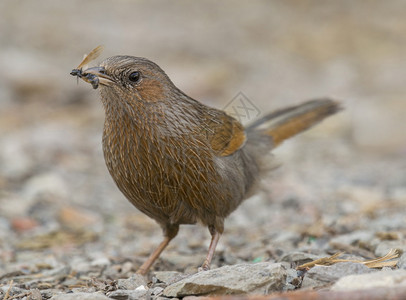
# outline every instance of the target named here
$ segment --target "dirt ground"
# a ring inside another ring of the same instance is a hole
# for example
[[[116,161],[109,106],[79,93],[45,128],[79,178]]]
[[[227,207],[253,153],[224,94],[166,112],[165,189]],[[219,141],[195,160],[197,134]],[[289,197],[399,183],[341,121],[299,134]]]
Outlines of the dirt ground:
[[[406,218],[406,83],[406,3],[400,0],[382,1],[319,1],[315,0],[275,1],[95,1],[5,1],[0,2],[0,295],[7,299],[47,299],[57,294],[91,290],[107,295],[116,280],[131,277],[149,253],[161,240],[161,230],[156,224],[131,206],[115,186],[106,169],[101,148],[101,138],[104,114],[97,92],[82,81],[78,83],[69,73],[91,49],[100,44],[106,47],[98,61],[118,53],[146,57],[160,65],[179,88],[192,97],[208,105],[234,112],[241,100],[255,108],[252,114],[241,113],[241,122],[247,123],[271,110],[319,97],[331,97],[340,101],[345,109],[313,129],[279,147],[272,158],[278,167],[263,181],[257,195],[248,200],[227,219],[225,232],[220,241],[212,268],[245,263],[292,261],[288,256],[297,252],[327,256],[339,251],[365,259],[383,256],[392,248],[405,252]],[[184,275],[195,272],[204,259],[210,238],[207,229],[200,226],[184,226],[149,274],[147,285],[154,288],[154,271],[177,271]],[[404,262],[393,269],[406,268],[406,258]]]

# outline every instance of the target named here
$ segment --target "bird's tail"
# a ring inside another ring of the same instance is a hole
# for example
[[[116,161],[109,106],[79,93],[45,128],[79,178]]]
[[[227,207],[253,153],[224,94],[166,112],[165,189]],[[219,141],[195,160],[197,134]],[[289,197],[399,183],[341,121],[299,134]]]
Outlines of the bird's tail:
[[[285,140],[309,128],[318,123],[327,117],[341,110],[340,104],[335,101],[328,99],[317,99],[300,104],[300,105],[288,107],[271,113],[258,120],[247,127],[248,131],[254,130],[255,131],[259,130],[272,138],[272,144],[273,148],[277,146]]]

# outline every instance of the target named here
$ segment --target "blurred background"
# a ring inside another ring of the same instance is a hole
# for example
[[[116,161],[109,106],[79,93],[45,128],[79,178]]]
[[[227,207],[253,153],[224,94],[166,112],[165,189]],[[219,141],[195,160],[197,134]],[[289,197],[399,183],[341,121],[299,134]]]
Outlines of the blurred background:
[[[0,265],[30,257],[26,250],[42,251],[52,249],[54,254],[71,245],[70,251],[84,251],[76,246],[84,242],[87,255],[131,256],[135,253],[145,255],[161,239],[160,230],[154,223],[131,207],[117,189],[107,173],[101,149],[101,138],[104,116],[98,93],[87,84],[69,75],[87,53],[101,43],[106,48],[94,64],[112,55],[123,54],[146,57],[160,65],[179,88],[192,97],[216,108],[234,108],[233,100],[240,92],[257,108],[259,117],[268,111],[317,97],[331,97],[341,101],[345,110],[308,132],[286,143],[275,152],[276,161],[281,165],[265,184],[265,197],[255,197],[229,218],[227,227],[229,235],[222,240],[219,249],[243,245],[238,239],[258,240],[258,236],[289,227],[294,221],[312,225],[322,214],[327,221],[338,213],[360,215],[365,211],[374,212],[386,201],[406,202],[406,2],[401,0],[381,1],[320,1],[316,0],[272,1],[82,1],[20,1],[2,0],[0,4]],[[197,250],[202,259],[208,242],[207,230],[188,226],[179,236],[191,236],[185,241],[179,237],[165,257],[177,264],[176,253]],[[253,116],[247,116],[242,122],[252,121]],[[298,211],[304,217],[296,219]],[[268,207],[279,204],[273,211]]]

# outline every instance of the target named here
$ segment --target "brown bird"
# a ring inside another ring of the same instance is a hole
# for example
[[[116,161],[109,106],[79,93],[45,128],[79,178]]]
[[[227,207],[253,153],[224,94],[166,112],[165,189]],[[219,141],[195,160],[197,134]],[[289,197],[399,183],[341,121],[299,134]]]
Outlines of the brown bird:
[[[315,100],[273,112],[245,128],[238,121],[221,110],[209,107],[191,98],[177,88],[159,66],[148,59],[129,56],[113,56],[103,61],[99,66],[83,70],[79,68],[73,70],[73,74],[92,84],[94,88],[100,87],[101,98],[105,111],[105,121],[103,135],[103,148],[105,160],[109,171],[118,187],[131,203],[142,212],[156,221],[163,229],[164,240],[136,272],[145,275],[168,244],[178,233],[179,225],[201,223],[208,227],[212,237],[207,256],[201,269],[208,270],[219,239],[224,229],[224,220],[232,212],[251,194],[254,183],[259,179],[264,163],[266,154],[286,139],[309,128],[340,109],[337,102],[327,99]]]

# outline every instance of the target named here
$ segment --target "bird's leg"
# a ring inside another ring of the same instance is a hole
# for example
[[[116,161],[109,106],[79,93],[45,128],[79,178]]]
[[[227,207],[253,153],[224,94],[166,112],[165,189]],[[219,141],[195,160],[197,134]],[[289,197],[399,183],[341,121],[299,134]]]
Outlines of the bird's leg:
[[[199,267],[199,271],[205,271],[210,269],[210,265],[216,248],[218,242],[220,238],[221,234],[214,226],[210,225],[209,228],[210,233],[212,237],[208,252],[208,253],[204,262],[200,268]]]
[[[141,275],[145,275],[153,264],[158,258],[163,251],[167,246],[172,239],[177,235],[179,229],[179,225],[177,224],[166,224],[163,228],[164,235],[164,239],[159,245],[150,255],[148,258],[137,271],[136,273]]]

